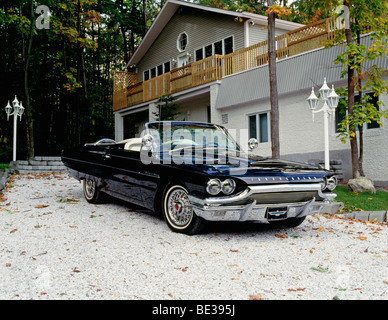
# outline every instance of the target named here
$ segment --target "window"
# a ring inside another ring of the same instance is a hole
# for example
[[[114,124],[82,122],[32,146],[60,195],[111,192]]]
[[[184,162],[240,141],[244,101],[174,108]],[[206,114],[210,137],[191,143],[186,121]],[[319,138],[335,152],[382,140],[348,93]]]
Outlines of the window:
[[[150,71],[151,77],[152,78],[156,77],[156,68],[152,68]]]
[[[212,45],[209,45],[205,47],[205,58],[213,55],[213,49]]]
[[[187,47],[188,39],[187,34],[184,32],[178,36],[177,45],[179,51],[181,52],[185,51]]]
[[[264,143],[269,142],[269,133],[268,128],[269,130],[268,121],[269,115],[267,111],[266,113],[262,113],[254,115],[250,115],[248,118],[249,124],[248,129],[249,127],[249,138],[256,138],[259,142],[260,143]]]
[[[150,74],[149,70],[145,70],[147,71],[144,71],[143,76],[143,81],[149,80],[150,78]]]
[[[171,71],[171,64],[169,60],[168,62],[158,65],[158,66],[148,70],[145,70],[143,73],[143,81],[146,81],[150,79],[168,72]]]
[[[214,53],[216,54],[220,54],[221,56],[223,52],[222,49],[222,41],[217,41],[219,42],[214,43]]]
[[[195,61],[198,61],[213,55],[216,54],[225,55],[233,52],[233,38],[232,36],[216,42],[206,46],[195,51]]]
[[[379,110],[380,112],[379,105],[379,99],[378,95],[377,97],[370,93],[370,95],[369,93],[370,98],[369,102],[373,104],[378,112]],[[380,126],[377,121],[372,121],[371,123],[367,123],[367,129],[371,129],[380,128]]]
[[[233,52],[233,37],[229,37],[224,40],[224,55],[228,54]]]
[[[196,61],[202,60],[203,58],[203,50],[202,48],[197,50],[196,50],[195,54],[196,56]]]
[[[166,73],[170,71],[171,69],[170,65],[170,61],[169,61],[165,63],[164,64],[164,73]]]
[[[163,65],[159,65],[157,68],[157,75],[160,75],[164,73],[163,70]]]

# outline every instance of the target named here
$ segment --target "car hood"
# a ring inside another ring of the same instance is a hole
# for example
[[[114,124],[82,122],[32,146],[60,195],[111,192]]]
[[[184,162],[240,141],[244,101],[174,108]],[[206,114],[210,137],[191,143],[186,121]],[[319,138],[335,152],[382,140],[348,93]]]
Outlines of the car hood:
[[[213,158],[194,158],[183,160],[182,158],[183,165],[193,167],[199,170],[212,175],[218,174],[223,175],[233,175],[237,176],[254,175],[288,174],[305,173],[326,173],[330,172],[320,167],[306,163],[302,163],[280,159],[265,158],[260,156],[250,154],[245,156],[233,155],[226,155],[216,156]]]

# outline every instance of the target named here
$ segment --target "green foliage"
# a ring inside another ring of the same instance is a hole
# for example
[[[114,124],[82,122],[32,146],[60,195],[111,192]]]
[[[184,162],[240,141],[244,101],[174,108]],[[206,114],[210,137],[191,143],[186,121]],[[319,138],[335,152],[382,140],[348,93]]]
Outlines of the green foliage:
[[[352,43],[344,42],[346,35],[342,32],[338,33],[336,39],[327,43],[327,47],[340,44],[344,47],[344,51],[334,60],[334,63],[343,66],[342,77],[347,77],[349,69],[354,71],[354,76],[352,83],[356,90],[360,92],[361,97],[352,107],[353,114],[346,115],[339,128],[341,132],[339,135],[343,143],[348,139],[355,138],[357,127],[361,127],[365,123],[370,123],[375,122],[382,126],[381,117],[388,117],[388,111],[379,110],[372,104],[370,95],[362,95],[363,92],[372,92],[375,97],[388,93],[388,87],[382,77],[385,71],[376,64],[366,70],[364,66],[366,61],[373,61],[377,58],[382,58],[386,59],[388,55],[388,39],[385,32],[388,28],[388,21],[387,16],[388,12],[386,3],[381,0],[356,0],[351,2],[350,13],[351,28],[354,39]],[[359,40],[360,33],[365,33],[365,31],[369,31],[372,45],[368,47]],[[348,91],[343,88],[339,88],[336,92],[345,98],[342,100],[347,102]],[[380,100],[378,105],[383,106]]]
[[[169,121],[174,120],[176,116],[180,114],[181,113],[176,111],[179,107],[180,106],[176,103],[172,103],[177,100],[177,98],[172,96],[173,95],[162,95],[158,100],[159,104],[157,105],[158,111],[159,112],[153,112],[153,113],[157,118],[160,121],[165,121],[165,120]]]
[[[33,3],[34,12],[38,5],[46,5],[50,10],[50,29],[35,29],[35,21],[39,14],[31,18],[31,0],[6,0],[0,2],[0,70],[0,103],[5,104],[17,95],[19,100],[25,103],[24,76],[25,59],[31,27],[33,27],[33,39],[28,73],[29,93],[34,124],[35,155],[60,155],[61,149],[96,140],[102,137],[114,137],[114,122],[112,110],[113,72],[117,70],[123,70],[129,58],[144,35],[146,26],[150,25],[159,9],[159,4],[154,1],[116,0],[41,0]],[[12,141],[12,122],[7,122],[5,112],[0,112],[0,128],[1,154],[8,154],[8,149],[3,148],[3,142],[10,150]],[[26,151],[26,114],[18,126],[18,158],[24,158]],[[142,10],[146,9],[146,22]]]

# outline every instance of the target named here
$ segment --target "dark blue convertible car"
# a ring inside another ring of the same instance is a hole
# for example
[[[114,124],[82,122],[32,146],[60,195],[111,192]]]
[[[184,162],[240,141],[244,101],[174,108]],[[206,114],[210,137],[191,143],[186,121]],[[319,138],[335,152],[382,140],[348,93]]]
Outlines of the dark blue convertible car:
[[[148,122],[141,137],[118,142],[107,139],[91,144],[87,144],[76,150],[64,150],[62,160],[71,176],[83,182],[83,189],[86,200],[91,203],[99,203],[104,193],[161,213],[172,231],[188,234],[200,233],[207,221],[233,221],[280,224],[286,227],[295,227],[302,223],[307,215],[336,210],[337,204],[331,201],[337,196],[332,192],[337,183],[334,173],[312,165],[262,157],[243,151],[224,127],[215,124],[192,122]],[[249,145],[253,148],[257,141],[250,140]]]

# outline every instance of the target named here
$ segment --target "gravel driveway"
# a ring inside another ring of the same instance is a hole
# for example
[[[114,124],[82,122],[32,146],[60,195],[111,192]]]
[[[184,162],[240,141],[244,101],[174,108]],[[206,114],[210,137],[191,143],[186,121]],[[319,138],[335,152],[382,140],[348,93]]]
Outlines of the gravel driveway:
[[[212,226],[206,234],[189,236],[172,233],[162,219],[148,212],[135,209],[124,203],[115,201],[100,205],[91,205],[84,200],[81,183],[63,174],[18,175],[12,177],[0,200],[0,299],[160,299],[164,300],[187,299],[223,299],[227,300],[270,299],[388,299],[388,234],[387,225],[359,221],[331,216],[320,215],[309,217],[300,227],[292,229],[270,229],[257,225],[238,224]]]

